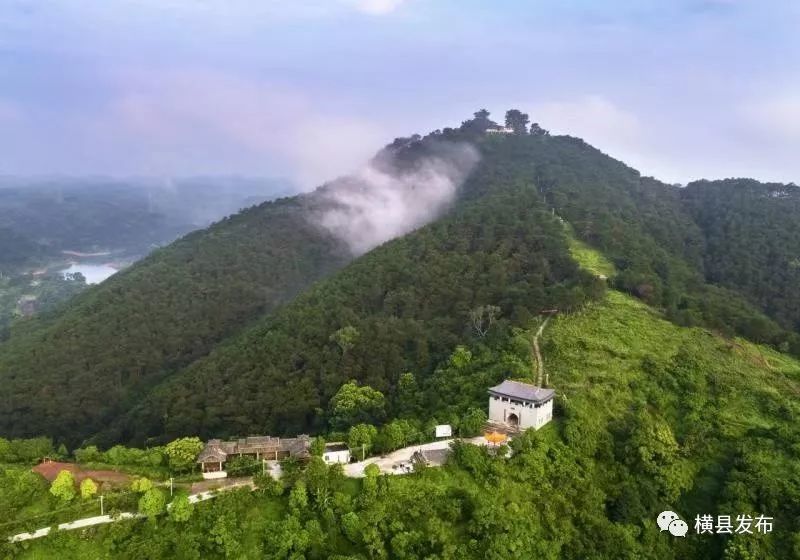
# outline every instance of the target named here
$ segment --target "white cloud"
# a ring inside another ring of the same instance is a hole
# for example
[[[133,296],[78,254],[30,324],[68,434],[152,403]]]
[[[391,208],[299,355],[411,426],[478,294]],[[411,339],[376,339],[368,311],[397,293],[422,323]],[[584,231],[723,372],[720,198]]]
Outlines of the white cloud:
[[[642,127],[636,115],[622,109],[610,101],[599,95],[588,95],[574,100],[546,102],[534,105],[531,114],[534,119],[540,121],[543,126],[556,133],[569,134],[583,138],[588,142],[599,146],[625,149],[633,147],[641,139]]]
[[[290,173],[294,179],[308,187],[358,167],[386,141],[386,134],[368,120],[344,115],[332,115],[320,108],[316,100],[305,94],[269,83],[206,70],[178,70],[172,71],[125,72],[118,77],[121,93],[85,125],[88,133],[82,136],[90,143],[130,148],[131,157],[140,157],[140,172],[146,174],[173,174],[212,173],[216,169],[238,168],[242,173]],[[280,162],[282,169],[270,171],[269,163]],[[251,168],[260,158],[264,163],[261,170]],[[186,169],[194,163],[196,169]]]
[[[438,155],[428,157],[418,163],[413,170],[402,173],[393,173],[370,163],[352,176],[327,184],[324,193],[325,209],[315,216],[315,220],[332,233],[347,243],[354,254],[359,255],[386,241],[405,234],[432,221],[452,202],[459,188],[480,157],[478,151],[469,144],[439,145]]]
[[[347,3],[352,5],[357,9],[368,14],[379,15],[384,15],[393,12],[403,4],[406,0],[347,0]]]
[[[647,130],[657,126],[657,122],[649,119],[646,126],[638,115],[622,108],[602,95],[585,95],[572,99],[538,103],[531,108],[531,118],[553,133],[567,134],[581,138],[606,153],[638,170],[644,175],[652,175],[667,182],[684,182],[693,176],[687,167],[686,155],[676,154],[674,142],[670,139],[665,147],[662,135],[646,134]]]
[[[791,93],[782,95],[771,97],[747,104],[742,107],[742,114],[746,122],[752,127],[761,132],[774,137],[774,139],[784,141],[800,141],[800,93],[795,94]]]

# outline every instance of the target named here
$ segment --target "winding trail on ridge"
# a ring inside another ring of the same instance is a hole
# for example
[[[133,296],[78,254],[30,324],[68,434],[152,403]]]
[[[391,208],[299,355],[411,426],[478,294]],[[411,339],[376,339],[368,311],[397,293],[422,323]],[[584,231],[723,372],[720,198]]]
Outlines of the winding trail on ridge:
[[[537,373],[536,386],[543,387],[549,384],[549,375],[545,375],[543,359],[540,350],[539,341],[547,324],[551,318],[548,315],[540,326],[532,340],[532,344]],[[544,385],[542,383],[543,376],[545,376]]]

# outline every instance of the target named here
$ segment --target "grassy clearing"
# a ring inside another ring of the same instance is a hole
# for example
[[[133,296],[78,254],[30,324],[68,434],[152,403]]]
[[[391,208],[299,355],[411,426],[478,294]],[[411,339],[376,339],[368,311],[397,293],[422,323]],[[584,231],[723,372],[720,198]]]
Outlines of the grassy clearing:
[[[569,238],[569,248],[571,256],[577,261],[580,266],[596,275],[603,275],[607,277],[613,276],[616,272],[614,265],[604,255],[588,246],[587,244],[570,235]]]

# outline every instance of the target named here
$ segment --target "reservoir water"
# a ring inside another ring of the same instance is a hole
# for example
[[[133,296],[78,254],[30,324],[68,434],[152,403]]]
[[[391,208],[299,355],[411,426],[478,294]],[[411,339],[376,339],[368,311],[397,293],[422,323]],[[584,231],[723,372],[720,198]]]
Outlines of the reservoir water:
[[[70,267],[59,271],[63,274],[81,273],[86,279],[87,284],[96,284],[101,282],[114,274],[117,270],[109,265],[103,264],[98,265],[94,264],[88,264],[72,263]]]

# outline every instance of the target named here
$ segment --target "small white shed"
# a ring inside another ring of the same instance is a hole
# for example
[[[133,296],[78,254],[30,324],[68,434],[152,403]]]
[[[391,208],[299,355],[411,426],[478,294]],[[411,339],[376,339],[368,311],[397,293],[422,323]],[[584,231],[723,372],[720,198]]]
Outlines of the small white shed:
[[[339,463],[346,464],[350,462],[351,457],[350,450],[344,442],[332,442],[330,443],[326,443],[322,457],[325,462],[329,464]]]

